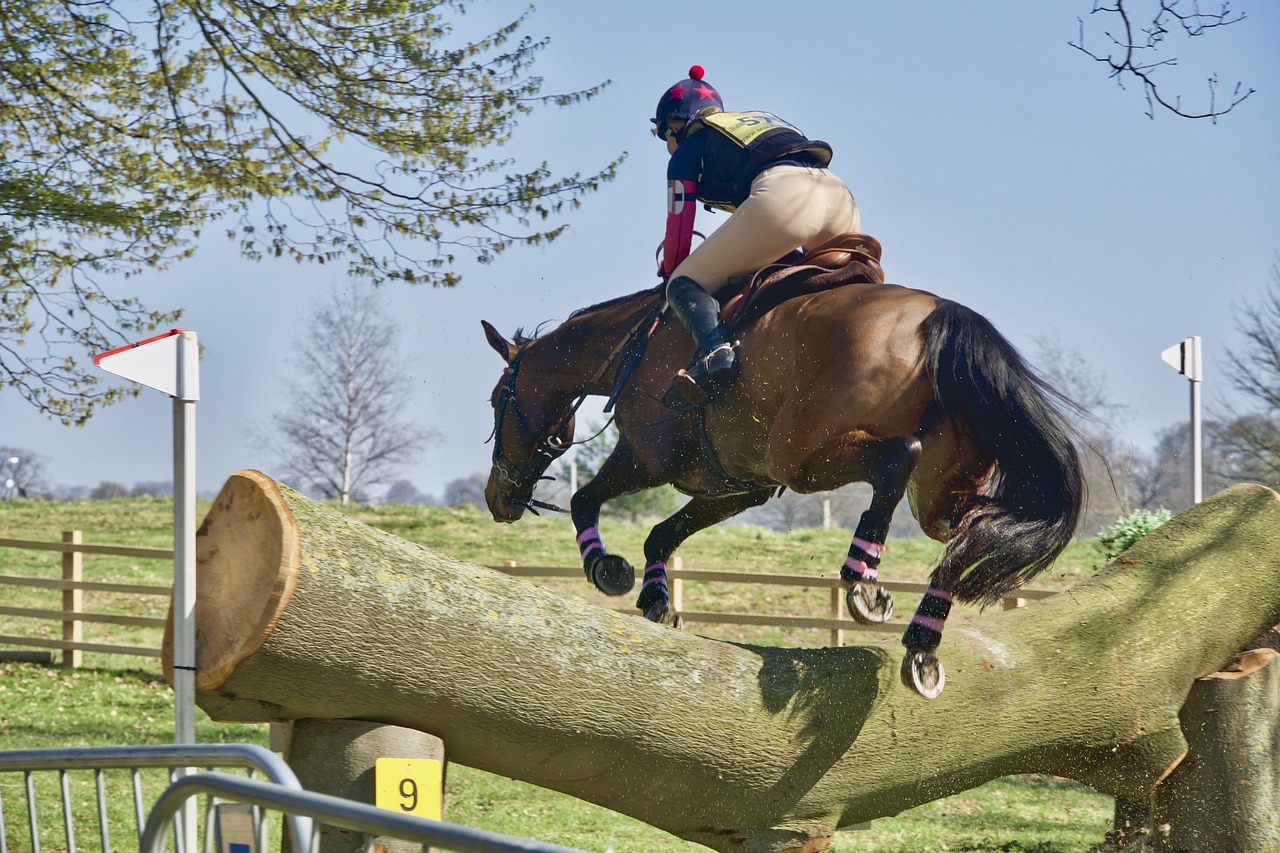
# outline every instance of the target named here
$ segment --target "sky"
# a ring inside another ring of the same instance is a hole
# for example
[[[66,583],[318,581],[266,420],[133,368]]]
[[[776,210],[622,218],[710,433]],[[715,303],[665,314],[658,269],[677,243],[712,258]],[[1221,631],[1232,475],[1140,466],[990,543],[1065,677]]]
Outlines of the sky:
[[[551,38],[534,67],[550,94],[612,82],[595,101],[568,108],[548,107],[524,119],[504,153],[528,169],[545,160],[555,172],[593,173],[626,150],[619,177],[563,217],[567,233],[546,247],[513,249],[486,267],[463,258],[456,289],[388,285],[379,292],[399,324],[406,372],[402,413],[439,436],[402,475],[424,493],[439,495],[450,480],[488,471],[492,413],[487,399],[503,365],[483,339],[481,318],[505,332],[560,322],[575,308],[656,284],[654,255],[665,220],[665,150],[649,133],[649,119],[663,91],[699,63],[729,108],[773,111],[836,150],[832,167],[849,184],[860,206],[863,230],[881,240],[887,279],[957,300],[986,316],[1034,362],[1046,338],[1081,353],[1126,415],[1115,426],[1136,448],[1150,448],[1156,432],[1188,419],[1189,382],[1160,360],[1160,352],[1194,334],[1204,339],[1206,408],[1229,394],[1224,374],[1226,352],[1241,345],[1237,317],[1266,292],[1280,239],[1280,4],[1253,0],[1232,5],[1247,20],[1193,40],[1173,31],[1157,58],[1180,61],[1159,74],[1191,110],[1207,103],[1207,77],[1216,72],[1227,93],[1238,80],[1257,91],[1217,124],[1158,113],[1153,121],[1136,82],[1121,90],[1101,66],[1068,45],[1084,19],[1086,44],[1101,50],[1115,18],[1089,14],[1093,0],[883,3],[860,0],[812,4],[800,15],[754,0],[730,4],[559,0],[538,6],[523,27],[526,35]],[[197,418],[197,486],[212,494],[234,471],[253,467],[272,475],[277,462],[255,437],[288,402],[280,393],[293,372],[291,354],[308,345],[305,318],[331,290],[352,287],[335,268],[239,259],[231,243],[211,235],[192,261],[112,285],[156,308],[181,307],[204,348]],[[64,427],[33,412],[13,390],[0,390],[0,444],[41,454],[52,483],[65,486],[171,480],[172,401],[155,390],[101,411],[84,428]],[[476,2],[458,22],[459,35],[475,36],[524,12],[523,0]],[[726,217],[700,212],[697,228],[707,232]],[[601,401],[592,401],[578,422],[597,420]]]

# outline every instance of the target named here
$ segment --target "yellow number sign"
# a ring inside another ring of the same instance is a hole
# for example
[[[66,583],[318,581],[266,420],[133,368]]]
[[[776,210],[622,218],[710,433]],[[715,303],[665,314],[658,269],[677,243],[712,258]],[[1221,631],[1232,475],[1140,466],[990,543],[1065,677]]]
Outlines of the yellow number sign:
[[[375,766],[375,803],[378,808],[440,821],[442,814],[443,772],[443,761],[431,759],[411,759],[379,758]]]

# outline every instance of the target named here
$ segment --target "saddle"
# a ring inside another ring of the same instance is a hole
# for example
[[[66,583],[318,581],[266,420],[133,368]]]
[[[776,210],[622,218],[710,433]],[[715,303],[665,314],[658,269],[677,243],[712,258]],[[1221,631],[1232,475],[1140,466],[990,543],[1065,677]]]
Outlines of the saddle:
[[[885,279],[880,262],[882,247],[878,240],[866,234],[848,233],[838,236],[806,252],[798,250],[749,276],[732,279],[715,294],[721,305],[722,320],[731,332],[744,326],[783,302],[799,296],[812,294],[852,284],[882,284]]]
[[[732,278],[714,294],[721,306],[721,316],[728,332],[732,335],[773,308],[790,299],[854,284],[879,284],[884,282],[884,273],[880,263],[881,245],[873,236],[846,232],[806,252],[797,250],[751,275]],[[650,336],[657,327],[661,315],[654,315],[651,325],[647,319],[634,329],[619,349],[630,347],[630,351],[615,376],[614,390],[602,411],[610,413],[647,347]],[[665,287],[663,283],[653,291],[660,295]]]

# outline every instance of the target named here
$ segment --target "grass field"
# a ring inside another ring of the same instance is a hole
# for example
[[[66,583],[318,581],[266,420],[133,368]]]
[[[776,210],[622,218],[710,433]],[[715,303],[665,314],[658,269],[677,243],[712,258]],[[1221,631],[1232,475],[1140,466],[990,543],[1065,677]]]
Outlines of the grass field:
[[[1101,841],[1112,812],[1112,801],[1077,784],[1052,777],[1020,776],[1000,780],[839,835],[834,849],[843,853],[904,853],[920,851],[992,851],[1050,853],[1088,851]],[[86,654],[87,668],[75,671],[27,663],[0,664],[0,749],[169,742],[173,703],[156,661],[146,658]],[[680,853],[705,850],[610,811],[530,785],[454,765],[449,768],[445,816],[454,822],[597,851]],[[478,510],[394,506],[350,509],[359,520],[479,564],[577,565],[571,525],[562,518],[529,518],[516,525],[497,525]],[[0,538],[57,541],[63,530],[82,529],[86,543],[171,546],[171,503],[150,499],[56,503],[21,501],[0,504]],[[816,529],[782,533],[727,525],[695,536],[681,551],[686,568],[826,576],[842,563],[850,531]],[[686,605],[689,609],[798,615],[823,615],[828,605],[825,591],[738,584],[686,584]],[[155,584],[169,582],[171,569],[164,561],[92,556],[85,559],[85,580]],[[939,548],[931,540],[892,540],[880,572],[886,579],[923,581]],[[696,631],[719,639],[815,647],[827,642],[826,632],[699,625]],[[1038,588],[1065,588],[1102,562],[1095,542],[1074,544],[1057,566],[1037,579]],[[0,548],[0,573],[59,577],[57,554]],[[198,728],[201,741],[266,743],[266,727],[217,724],[200,715]],[[610,551],[638,559],[647,526],[606,521],[601,528]],[[113,594],[86,593],[86,609],[164,616],[164,601],[145,604]],[[86,626],[86,640],[158,646],[154,632],[118,626]],[[0,586],[0,606],[57,608],[57,593]],[[0,633],[55,636],[56,624],[0,615]],[[604,602],[583,580],[546,582],[560,591]],[[0,794],[6,804],[22,802],[16,780],[0,778]],[[58,838],[50,838],[41,849],[59,851]],[[968,609],[957,614],[958,619],[981,618]],[[11,818],[9,849],[16,848]],[[90,776],[74,784],[91,786]]]

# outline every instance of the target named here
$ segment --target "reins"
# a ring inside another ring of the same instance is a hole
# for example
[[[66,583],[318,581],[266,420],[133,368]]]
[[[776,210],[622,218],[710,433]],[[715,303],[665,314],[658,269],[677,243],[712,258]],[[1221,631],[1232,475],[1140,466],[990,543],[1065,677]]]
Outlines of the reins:
[[[610,417],[597,433],[583,440],[560,441],[557,436],[593,392],[620,354],[635,343],[637,349],[628,360],[617,369],[613,391],[604,411],[610,412],[622,387],[634,369],[649,337],[656,329],[666,306],[665,301],[660,301],[656,309],[643,312],[640,318],[606,357],[565,413],[551,426],[546,435],[534,442],[531,458],[525,466],[513,472],[513,467],[502,452],[502,429],[507,409],[511,409],[521,430],[528,436],[534,432],[519,405],[515,386],[524,350],[518,352],[504,372],[505,380],[495,404],[495,426],[490,438],[494,443],[492,462],[497,478],[516,491],[529,490],[531,494],[538,481],[555,479],[544,475],[546,469],[572,446],[587,443],[605,432],[615,417]],[[522,504],[537,516],[537,508],[565,514],[568,510],[530,497]]]

